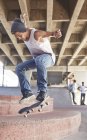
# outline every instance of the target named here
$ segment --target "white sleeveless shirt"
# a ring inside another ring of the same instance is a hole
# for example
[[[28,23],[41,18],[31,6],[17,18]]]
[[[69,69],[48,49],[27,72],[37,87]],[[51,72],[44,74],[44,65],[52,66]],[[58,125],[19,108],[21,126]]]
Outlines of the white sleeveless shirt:
[[[53,62],[55,63],[55,54],[54,54],[49,41],[48,38],[43,38],[43,40],[44,41],[40,42],[36,40],[35,40],[34,36],[34,32],[37,31],[34,27],[31,31],[30,37],[28,41],[24,41],[24,42],[28,48],[32,56],[35,57],[42,54],[47,53],[52,55]]]

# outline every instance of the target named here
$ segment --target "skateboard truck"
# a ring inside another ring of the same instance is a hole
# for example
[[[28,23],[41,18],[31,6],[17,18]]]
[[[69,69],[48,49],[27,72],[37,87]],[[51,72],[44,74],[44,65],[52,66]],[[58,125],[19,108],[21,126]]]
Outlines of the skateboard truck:
[[[38,110],[38,112],[41,112],[43,108],[44,107],[50,104],[48,103],[47,99],[50,97],[48,96],[45,100],[41,102],[40,107]]]
[[[28,114],[34,111],[34,109],[31,109],[27,111],[25,115],[24,113],[24,117],[27,117]]]

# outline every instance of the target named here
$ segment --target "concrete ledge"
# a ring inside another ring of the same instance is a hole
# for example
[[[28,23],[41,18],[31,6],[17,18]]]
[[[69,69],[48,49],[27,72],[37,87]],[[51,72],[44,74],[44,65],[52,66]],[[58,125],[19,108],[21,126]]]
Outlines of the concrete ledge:
[[[31,101],[31,100],[26,103],[27,104],[22,103],[24,104],[19,104],[19,99],[22,97],[18,96],[0,96],[0,115],[4,115],[2,116],[7,115],[5,116],[10,115],[21,115],[19,113],[22,109],[24,113],[25,111],[26,113],[26,109],[27,111],[30,107],[31,106],[35,104],[36,100],[34,101],[35,100]],[[53,111],[53,98],[49,98],[49,106],[48,104],[45,108],[44,106],[42,113],[47,112]],[[38,108],[36,107],[34,107],[34,112],[32,113],[39,113],[38,110]]]
[[[22,97],[23,96],[16,96],[12,95],[14,96],[8,95],[0,95],[0,103],[7,101],[5,102],[11,102],[20,100]]]
[[[65,137],[72,134],[73,133],[74,133],[79,130],[78,129],[80,125],[81,121],[81,114],[79,112],[73,111],[61,110],[57,110],[52,112],[41,114],[36,114],[30,115],[26,118],[25,118],[22,116],[10,116],[4,117],[6,116],[0,116],[0,139],[3,140],[57,140],[61,138]]]

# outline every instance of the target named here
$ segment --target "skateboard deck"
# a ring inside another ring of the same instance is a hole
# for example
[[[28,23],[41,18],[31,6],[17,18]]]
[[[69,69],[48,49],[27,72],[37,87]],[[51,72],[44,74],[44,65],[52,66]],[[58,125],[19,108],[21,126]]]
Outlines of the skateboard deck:
[[[47,106],[48,104],[49,106],[49,99],[50,97],[49,96],[45,98],[42,102],[38,101],[37,101],[28,107],[22,108],[19,112],[20,114],[24,114],[24,117],[27,117],[28,114],[33,113],[36,111],[39,112],[43,111],[43,108]]]

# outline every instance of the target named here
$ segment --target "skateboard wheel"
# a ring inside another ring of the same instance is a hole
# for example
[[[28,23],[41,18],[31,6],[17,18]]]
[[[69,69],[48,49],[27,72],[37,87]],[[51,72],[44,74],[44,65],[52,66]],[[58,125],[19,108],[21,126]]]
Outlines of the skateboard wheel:
[[[38,112],[41,112],[41,109],[38,109]]]
[[[23,116],[27,118],[27,114],[26,114]]]
[[[48,105],[50,103],[47,102],[44,104]]]

